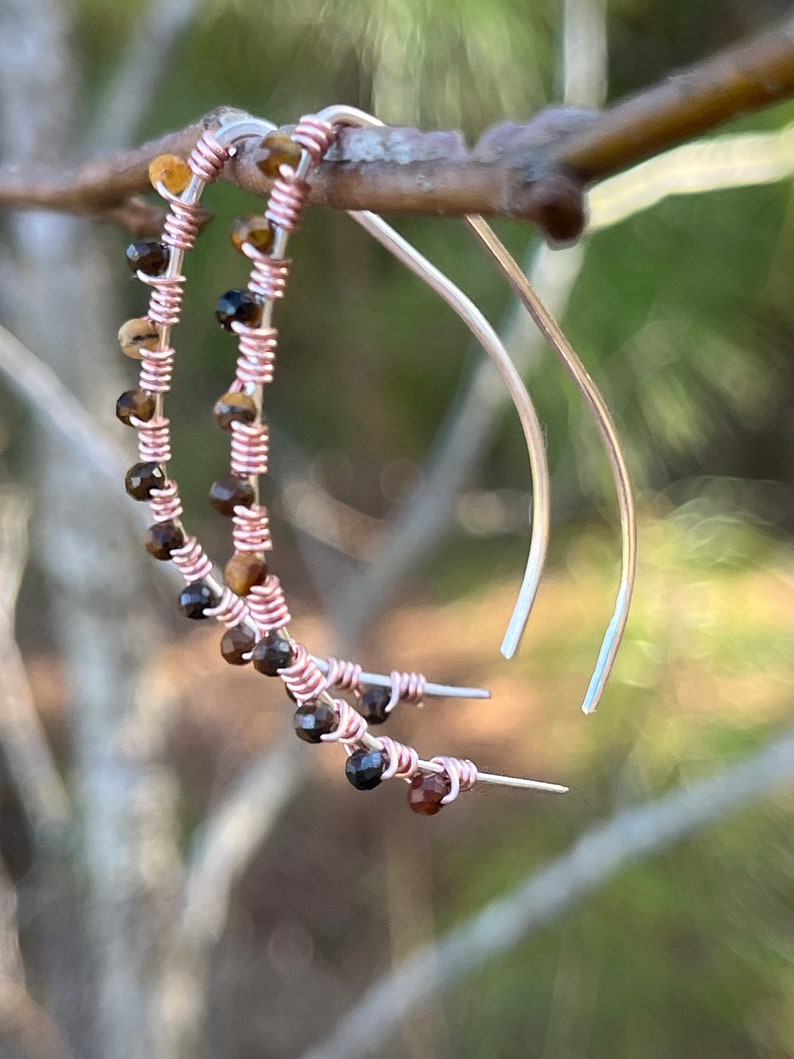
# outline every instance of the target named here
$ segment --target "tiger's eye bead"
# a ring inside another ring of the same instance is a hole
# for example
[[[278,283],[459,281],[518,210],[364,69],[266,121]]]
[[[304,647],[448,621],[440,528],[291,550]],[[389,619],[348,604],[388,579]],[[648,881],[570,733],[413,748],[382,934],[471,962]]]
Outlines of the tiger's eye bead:
[[[324,702],[307,701],[301,704],[295,712],[293,722],[295,733],[301,740],[314,744],[320,744],[323,734],[329,734],[336,730],[338,722],[336,710]]]
[[[131,269],[135,272],[140,271],[149,276],[160,276],[167,270],[169,259],[169,247],[164,243],[152,240],[139,240],[132,243],[127,247],[126,256]]]
[[[135,360],[141,360],[145,351],[153,351],[158,348],[160,337],[158,328],[146,317],[129,319],[121,328],[118,333],[118,340],[124,355]]]
[[[243,245],[248,244],[256,250],[262,253],[266,253],[271,249],[274,239],[274,232],[264,215],[247,214],[237,219],[233,224],[230,230],[230,240],[237,251],[244,254]]]
[[[259,555],[252,553],[237,553],[227,563],[224,570],[224,581],[235,594],[247,597],[252,587],[263,585],[268,574],[268,566],[265,560]]]
[[[275,177],[279,176],[279,169],[282,164],[287,164],[293,168],[297,167],[301,157],[301,148],[288,134],[275,131],[265,136],[261,144],[261,149],[267,152],[265,156],[257,160],[256,165],[266,176]]]
[[[250,656],[255,644],[255,638],[244,626],[238,625],[226,630],[221,640],[221,654],[225,661],[233,665],[245,665],[251,660]]]
[[[386,756],[382,751],[373,749],[357,749],[348,757],[345,767],[345,774],[349,782],[358,790],[371,790],[379,785],[383,774],[387,766]]]
[[[125,478],[125,487],[128,494],[136,500],[150,500],[152,490],[162,488],[166,481],[165,471],[157,462],[143,462],[134,464],[129,470]]]
[[[384,723],[389,717],[386,708],[391,699],[391,689],[378,686],[374,686],[365,691],[357,705],[358,712],[366,719],[368,723],[376,725]]]
[[[164,185],[167,190],[174,194],[179,194],[185,190],[190,182],[192,175],[190,168],[184,160],[173,154],[162,154],[153,159],[149,166],[148,172],[150,183],[156,191],[159,183]]]
[[[248,508],[254,503],[255,493],[253,487],[248,479],[234,474],[227,474],[215,481],[211,487],[209,495],[210,503],[221,514],[230,517],[234,516],[234,509],[238,504]]]
[[[213,413],[218,424],[224,429],[231,429],[231,422],[239,422],[247,424],[253,423],[257,416],[256,404],[252,397],[242,392],[235,392],[231,391],[222,395],[217,401],[213,409]]]
[[[153,524],[147,531],[145,539],[145,546],[148,552],[155,558],[163,561],[171,559],[173,551],[183,546],[185,542],[184,534],[181,528],[172,520]]]
[[[154,397],[141,390],[131,390],[121,394],[116,403],[116,417],[127,426],[134,427],[133,419],[148,423],[154,415],[156,406]]]
[[[292,646],[289,641],[282,637],[275,631],[271,631],[254,646],[252,657],[254,668],[259,672],[269,676],[276,676],[279,670],[286,668],[292,663],[294,656]]]
[[[407,797],[409,807],[415,812],[421,815],[435,815],[445,807],[441,803],[443,798],[449,794],[451,789],[449,777],[444,774],[438,774],[420,771],[412,777]]]
[[[249,290],[233,289],[222,295],[217,304],[215,314],[218,321],[224,329],[231,331],[235,322],[248,327],[258,327],[262,317],[262,305]]]
[[[215,592],[202,581],[197,581],[187,585],[180,595],[179,600],[179,605],[186,617],[195,620],[203,620],[208,617],[204,612],[205,608],[217,606],[218,598]]]

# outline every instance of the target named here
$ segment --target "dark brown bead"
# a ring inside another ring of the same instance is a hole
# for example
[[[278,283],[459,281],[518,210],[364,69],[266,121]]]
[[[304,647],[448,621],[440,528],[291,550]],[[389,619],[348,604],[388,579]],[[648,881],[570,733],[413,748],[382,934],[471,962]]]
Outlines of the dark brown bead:
[[[230,238],[233,245],[238,252],[243,253],[243,244],[248,244],[261,253],[267,253],[272,246],[275,234],[264,215],[247,214],[234,222],[230,231]]]
[[[146,533],[145,544],[147,551],[158,560],[167,560],[171,559],[173,551],[183,546],[185,542],[184,532],[174,521],[169,520],[152,525]]]
[[[257,671],[269,676],[276,676],[278,671],[289,666],[293,660],[293,651],[291,643],[286,639],[280,636],[277,631],[271,631],[254,646],[252,657],[254,667]]]
[[[221,640],[221,655],[230,665],[246,665],[251,659],[251,653],[255,644],[255,637],[243,626],[238,625],[226,630]]]
[[[262,317],[262,304],[249,290],[233,289],[222,295],[217,304],[215,314],[218,321],[224,329],[231,331],[235,322],[250,327],[258,327]]]
[[[128,494],[136,500],[149,500],[152,490],[162,488],[166,481],[165,473],[162,467],[154,462],[137,463],[130,468],[125,478],[125,487]]]
[[[152,395],[140,390],[130,390],[121,394],[116,403],[116,416],[123,424],[134,427],[133,419],[148,423],[154,415],[156,406],[155,399]]]
[[[295,733],[301,740],[314,744],[321,743],[323,734],[329,734],[336,730],[338,723],[336,708],[324,702],[308,701],[301,704],[295,712],[293,722]]]
[[[252,587],[262,585],[267,577],[268,571],[267,563],[260,555],[252,553],[237,553],[225,565],[224,578],[227,585],[235,594],[242,596],[248,595]]]
[[[375,685],[364,692],[357,706],[358,712],[362,714],[369,724],[379,725],[385,722],[389,716],[386,708],[391,700],[391,689]]]
[[[349,782],[358,790],[372,790],[380,784],[383,773],[386,769],[387,761],[386,755],[382,751],[375,749],[357,749],[348,757],[345,767],[345,774]]]
[[[248,479],[234,474],[229,474],[223,476],[214,482],[210,490],[209,498],[212,505],[219,513],[229,517],[233,516],[235,507],[239,505],[250,508],[256,498],[253,487]]]
[[[164,243],[152,240],[139,240],[132,243],[127,247],[126,254],[129,265],[134,272],[140,271],[149,276],[160,276],[166,271],[169,261],[169,247]]]
[[[180,595],[179,604],[185,616],[193,620],[204,620],[208,617],[205,613],[205,609],[217,606],[218,602],[218,596],[209,586],[202,581],[197,581],[187,585]]]
[[[297,167],[301,157],[301,148],[290,136],[284,133],[274,131],[265,136],[260,147],[266,154],[257,160],[256,165],[266,176],[275,177],[279,176],[279,169],[282,164],[287,164],[293,168]]]
[[[257,408],[254,399],[247,394],[240,392],[230,392],[222,395],[217,401],[213,409],[213,413],[218,424],[225,429],[230,429],[232,422],[239,422],[247,424],[253,423],[257,416]]]
[[[451,789],[449,777],[444,774],[439,774],[420,771],[412,777],[408,793],[408,804],[413,811],[421,815],[435,815],[445,807],[441,804],[443,798],[449,794]]]

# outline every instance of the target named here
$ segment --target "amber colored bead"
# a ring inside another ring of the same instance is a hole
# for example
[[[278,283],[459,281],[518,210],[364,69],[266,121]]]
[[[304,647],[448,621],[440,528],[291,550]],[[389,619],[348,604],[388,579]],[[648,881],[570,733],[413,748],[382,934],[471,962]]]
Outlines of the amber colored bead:
[[[254,667],[257,671],[269,676],[276,676],[279,670],[286,668],[292,663],[294,656],[292,645],[288,640],[282,637],[275,631],[271,631],[254,646],[252,657]]]
[[[345,774],[349,782],[358,790],[370,790],[380,785],[382,776],[387,766],[387,757],[382,751],[375,749],[357,749],[348,757],[345,767]]]
[[[238,625],[226,630],[221,640],[221,654],[225,661],[233,665],[244,665],[251,661],[251,653],[255,644],[255,637],[244,626]]]
[[[135,272],[139,271],[149,276],[160,276],[166,271],[169,261],[169,247],[164,243],[153,240],[137,240],[128,246],[126,252],[127,259],[131,269]]]
[[[184,160],[173,154],[162,154],[153,159],[149,166],[148,173],[150,182],[155,191],[160,183],[170,192],[178,195],[187,188],[192,176],[191,170]]]
[[[123,353],[132,359],[141,360],[143,356],[143,351],[152,351],[157,349],[160,341],[160,335],[158,329],[149,318],[132,318],[122,326],[118,333],[118,339]]]
[[[256,162],[257,167],[266,175],[270,177],[278,177],[281,164],[287,164],[293,168],[297,167],[301,157],[301,148],[288,134],[274,131],[265,136],[261,144],[261,148],[266,154]]]
[[[451,789],[449,777],[445,775],[420,771],[412,777],[407,797],[409,807],[415,812],[421,815],[435,815],[445,807],[441,803],[443,798],[449,794]]]
[[[116,403],[116,417],[127,426],[135,427],[133,419],[148,423],[154,415],[156,406],[154,397],[141,390],[131,390],[121,394]]]
[[[379,725],[385,722],[389,718],[386,708],[391,699],[391,688],[375,686],[364,692],[357,706],[358,712],[362,714],[369,724]]]
[[[214,405],[213,413],[218,424],[224,429],[231,429],[231,422],[239,422],[247,424],[253,423],[257,416],[257,409],[255,401],[247,393],[230,391],[222,395]]]
[[[155,558],[162,561],[171,559],[173,551],[183,546],[185,542],[184,533],[176,522],[169,520],[152,525],[147,531],[145,539],[145,546],[148,552]]]
[[[262,304],[250,291],[241,289],[232,289],[223,294],[217,304],[215,314],[218,321],[224,329],[231,331],[235,322],[250,327],[258,327],[262,317]]]
[[[197,581],[187,585],[180,595],[179,604],[185,616],[193,620],[204,620],[208,617],[204,612],[206,608],[217,606],[218,598],[215,592],[202,581]]]
[[[231,557],[225,566],[224,575],[225,583],[236,594],[242,596],[248,595],[252,587],[262,585],[268,574],[268,566],[265,560],[259,555],[252,553],[238,553]]]
[[[211,505],[221,514],[231,518],[234,514],[234,508],[239,505],[249,507],[253,504],[255,497],[253,486],[247,478],[232,474],[227,474],[215,481],[211,487],[209,497]]]
[[[125,487],[128,494],[136,500],[150,500],[152,490],[162,488],[166,481],[165,471],[157,462],[143,462],[134,464],[129,470],[125,478]]]
[[[301,704],[295,712],[293,722],[295,733],[303,741],[314,744],[319,744],[322,740],[322,736],[334,732],[338,724],[338,716],[335,708],[324,702],[308,701]]]
[[[266,253],[271,249],[275,233],[264,215],[248,214],[237,219],[232,225],[230,232],[230,240],[237,251],[243,253],[243,244],[248,244],[261,253]]]

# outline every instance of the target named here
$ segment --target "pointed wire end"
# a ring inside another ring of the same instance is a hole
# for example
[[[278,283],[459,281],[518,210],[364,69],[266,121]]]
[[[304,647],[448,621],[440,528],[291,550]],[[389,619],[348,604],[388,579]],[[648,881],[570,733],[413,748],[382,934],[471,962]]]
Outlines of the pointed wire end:
[[[508,629],[500,648],[500,651],[504,658],[508,660],[512,659],[515,655],[520,642],[520,637],[516,638],[515,634]]]
[[[581,708],[584,715],[587,716],[591,716],[595,714],[598,704],[598,700],[594,700],[587,698],[583,703]]]

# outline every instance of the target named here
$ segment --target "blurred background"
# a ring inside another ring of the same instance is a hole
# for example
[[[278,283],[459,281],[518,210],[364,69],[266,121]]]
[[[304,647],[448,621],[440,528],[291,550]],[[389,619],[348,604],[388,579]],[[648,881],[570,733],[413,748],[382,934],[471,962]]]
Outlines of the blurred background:
[[[291,246],[295,262],[289,297],[277,308],[282,347],[267,407],[273,433],[273,563],[293,602],[294,632],[317,652],[337,650],[375,670],[416,669],[436,680],[491,688],[490,703],[439,701],[400,710],[391,732],[428,752],[467,755],[486,768],[570,784],[565,798],[480,788],[431,820],[409,813],[400,783],[362,795],[344,782],[342,753],[297,743],[282,685],[221,661],[218,628],[188,627],[176,608],[177,583],[141,547],[146,519],[124,493],[123,472],[135,459],[130,435],[113,419],[114,398],[137,378],[114,338],[122,321],[145,312],[146,289],[128,277],[123,230],[52,214],[5,214],[0,259],[0,641],[2,684],[0,810],[0,1056],[104,1059],[387,1055],[399,1058],[794,1056],[792,792],[769,784],[765,748],[788,748],[794,674],[794,428],[792,102],[746,117],[697,145],[594,189],[589,234],[576,248],[549,250],[523,225],[500,223],[499,232],[528,268],[605,394],[620,429],[640,497],[640,564],[634,609],[616,671],[597,717],[578,712],[618,586],[618,536],[610,473],[583,404],[463,227],[451,220],[397,220],[399,229],[460,283],[499,327],[527,379],[547,434],[554,503],[550,566],[519,658],[507,664],[497,652],[528,545],[529,484],[520,430],[480,352],[440,302],[341,214],[313,210]],[[393,124],[462,129],[472,143],[491,123],[527,120],[544,105],[600,106],[760,30],[791,9],[783,0],[572,0],[521,5],[513,0],[299,0],[280,6],[249,1],[0,0],[0,130],[5,165],[65,167],[186,125],[223,103],[284,123],[334,101],[355,103]],[[228,243],[229,224],[258,203],[222,185],[204,198],[216,215],[191,258],[175,391],[168,404],[189,524],[220,562],[229,554],[228,523],[208,509],[206,490],[228,461],[227,437],[213,424],[210,407],[232,378],[235,347],[212,319],[217,295],[244,282],[245,264]],[[472,944],[473,968],[445,989],[455,958],[415,970],[421,1001],[394,1015],[389,981],[376,1004],[327,1037],[380,979],[503,896],[531,910],[538,893],[520,890],[551,864],[578,871],[567,851],[612,820],[614,843],[552,912],[516,918],[514,936],[490,957],[487,927]],[[671,795],[693,816],[678,844],[653,809]],[[715,776],[736,793],[723,806],[706,784]]]

